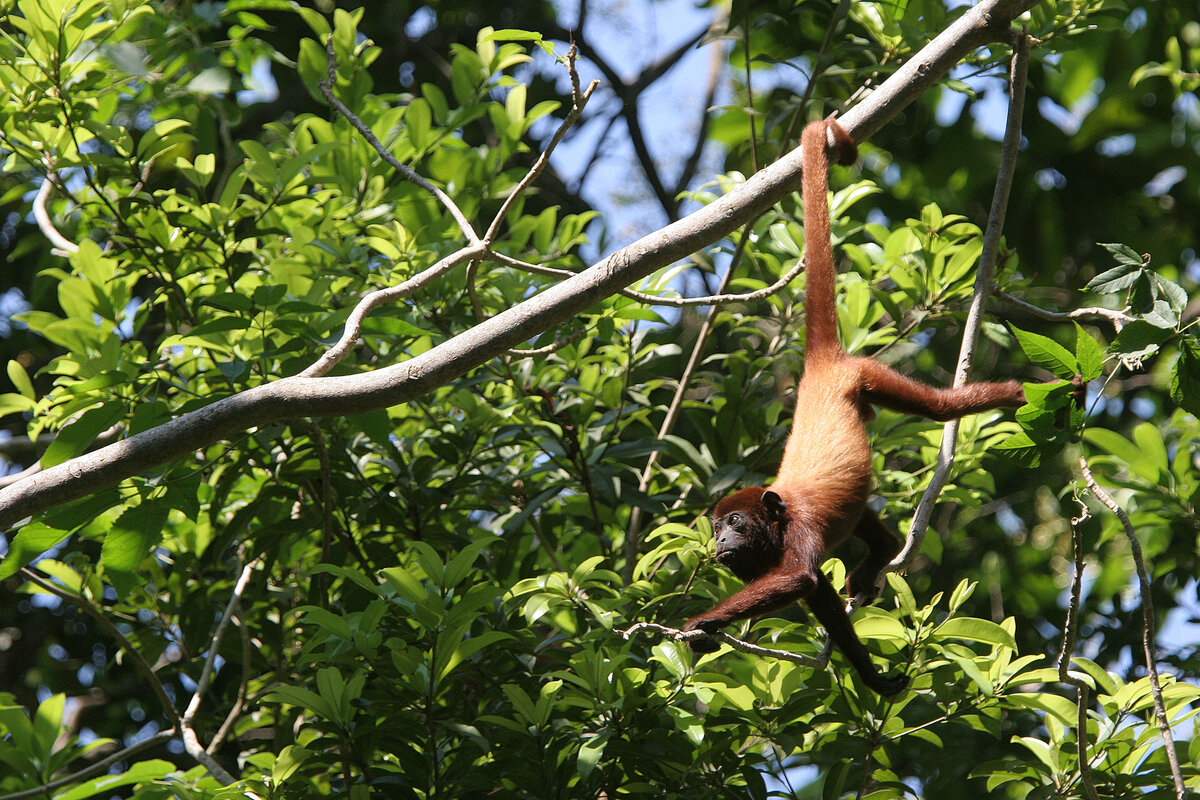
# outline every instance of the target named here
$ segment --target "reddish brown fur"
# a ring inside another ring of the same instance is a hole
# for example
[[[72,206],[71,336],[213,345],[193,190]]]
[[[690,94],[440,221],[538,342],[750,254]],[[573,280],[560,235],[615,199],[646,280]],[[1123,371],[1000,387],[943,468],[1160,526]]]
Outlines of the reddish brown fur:
[[[880,676],[856,636],[837,593],[819,570],[823,553],[851,534],[865,542],[868,553],[846,581],[852,593],[873,594],[879,569],[898,552],[899,543],[866,506],[870,488],[871,456],[864,423],[873,416],[872,403],[942,421],[997,407],[1017,407],[1025,402],[1020,382],[982,383],[941,390],[908,378],[872,359],[848,356],[838,341],[835,299],[835,276],[827,201],[828,170],[827,141],[831,132],[842,164],[853,163],[857,149],[848,134],[833,120],[809,124],[802,136],[803,193],[807,265],[805,370],[797,390],[794,419],[777,477],[769,489],[754,487],[740,490],[717,504],[714,520],[719,559],[749,584],[708,612],[689,620],[684,629],[713,632],[735,620],[760,615],[803,599],[870,688],[884,694],[894,694],[908,685],[906,676]],[[718,646],[711,638],[690,641],[696,652],[710,652]]]

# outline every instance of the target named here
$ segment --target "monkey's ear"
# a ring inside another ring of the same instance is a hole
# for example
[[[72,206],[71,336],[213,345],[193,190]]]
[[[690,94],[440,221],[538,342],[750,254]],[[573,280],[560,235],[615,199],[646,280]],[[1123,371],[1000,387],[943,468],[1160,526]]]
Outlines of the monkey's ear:
[[[771,516],[779,519],[783,518],[786,512],[786,504],[778,494],[768,489],[764,491],[761,500],[763,505]]]

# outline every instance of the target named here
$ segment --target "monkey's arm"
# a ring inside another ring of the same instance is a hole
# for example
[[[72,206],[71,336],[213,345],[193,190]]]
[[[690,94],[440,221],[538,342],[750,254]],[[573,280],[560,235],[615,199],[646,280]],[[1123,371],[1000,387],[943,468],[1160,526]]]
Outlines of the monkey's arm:
[[[1015,380],[996,383],[972,383],[950,388],[937,388],[907,377],[876,361],[864,358],[855,360],[861,399],[868,403],[930,418],[940,422],[1000,407],[1018,407],[1026,403],[1022,383]]]
[[[775,572],[755,581],[708,612],[689,620],[682,630],[687,631],[699,629],[711,633],[736,620],[769,612],[800,599],[804,599],[833,642],[847,658],[868,687],[882,695],[893,695],[908,686],[908,678],[904,674],[884,676],[875,668],[866,649],[857,637],[838,592],[818,568],[809,572],[793,573]],[[700,654],[715,652],[720,646],[715,640],[706,637],[687,641],[693,652]]]
[[[727,598],[709,611],[693,618],[686,623],[682,630],[687,631],[699,629],[711,633],[735,621],[771,612],[811,595],[818,582],[819,570],[814,568],[797,571],[778,569],[752,582],[743,589]],[[688,642],[696,652],[712,652],[697,650],[696,644],[706,645],[706,640],[701,639]],[[708,639],[707,644],[712,644],[715,651],[715,643]]]

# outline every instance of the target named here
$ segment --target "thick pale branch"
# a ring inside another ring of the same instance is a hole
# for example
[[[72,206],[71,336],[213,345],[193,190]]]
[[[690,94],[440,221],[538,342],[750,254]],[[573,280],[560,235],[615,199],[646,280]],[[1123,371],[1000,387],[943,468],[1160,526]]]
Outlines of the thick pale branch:
[[[32,514],[97,491],[252,427],[302,416],[329,416],[363,412],[409,401],[455,379],[492,358],[546,330],[573,317],[639,279],[720,239],[789,195],[799,187],[800,153],[797,148],[717,201],[615,253],[569,279],[406,362],[365,374],[317,378],[290,377],[243,392],[97,451],[59,465],[0,490],[0,528],[9,527]],[[965,55],[987,42],[1008,40],[1011,20],[1035,4],[1035,0],[986,0],[963,15],[839,121],[858,142],[868,138],[949,71]]]

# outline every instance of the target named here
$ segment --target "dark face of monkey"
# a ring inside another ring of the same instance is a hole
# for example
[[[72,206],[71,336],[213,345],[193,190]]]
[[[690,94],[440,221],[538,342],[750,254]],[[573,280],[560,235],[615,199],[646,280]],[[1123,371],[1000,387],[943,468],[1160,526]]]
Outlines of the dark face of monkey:
[[[748,582],[760,577],[768,568],[777,562],[782,549],[786,507],[779,495],[762,487],[747,487],[725,498],[719,503],[714,513],[713,528],[716,545],[715,556],[717,561],[731,570],[738,578]]]

